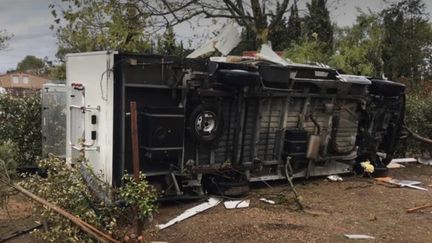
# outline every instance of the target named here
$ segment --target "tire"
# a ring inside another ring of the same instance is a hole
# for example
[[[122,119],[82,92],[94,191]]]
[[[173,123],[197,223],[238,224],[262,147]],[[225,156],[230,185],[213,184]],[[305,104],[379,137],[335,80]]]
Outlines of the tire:
[[[190,135],[195,142],[201,144],[207,145],[217,143],[219,139],[223,133],[224,125],[223,118],[221,112],[216,108],[212,106],[204,105],[201,104],[194,108],[189,117],[188,122],[188,128]]]

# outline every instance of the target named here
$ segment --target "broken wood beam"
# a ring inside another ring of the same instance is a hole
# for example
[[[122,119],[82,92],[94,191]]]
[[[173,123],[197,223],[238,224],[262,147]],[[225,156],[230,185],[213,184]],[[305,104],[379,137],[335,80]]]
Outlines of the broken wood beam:
[[[26,196],[43,205],[63,216],[67,218],[76,225],[95,239],[101,242],[107,242],[120,243],[120,241],[115,240],[110,236],[106,234],[79,218],[75,216],[63,209],[49,202],[42,198],[41,198],[20,186],[15,184],[12,184],[0,179],[4,183],[9,186],[17,190]]]
[[[407,210],[407,213],[412,213],[422,209],[430,208],[432,207],[432,203],[430,203],[420,206],[411,208]]]

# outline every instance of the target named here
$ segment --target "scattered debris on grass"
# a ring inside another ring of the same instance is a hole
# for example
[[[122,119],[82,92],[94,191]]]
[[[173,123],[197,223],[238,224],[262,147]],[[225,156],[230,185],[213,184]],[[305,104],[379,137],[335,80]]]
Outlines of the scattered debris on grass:
[[[330,175],[326,177],[328,178],[326,179],[330,179],[328,180],[335,182],[339,181],[343,181],[342,177],[341,177],[338,175]]]
[[[275,203],[275,201],[268,199],[264,198],[260,198],[259,200],[266,203],[274,205]]]
[[[423,183],[420,181],[406,180],[402,180],[394,179],[390,177],[379,177],[381,178],[376,178],[377,181],[388,183],[394,185],[396,185],[400,187],[408,187],[414,189],[426,191],[429,191],[427,190],[429,189],[418,186],[419,185]]]
[[[418,160],[418,161],[420,164],[432,166],[432,159],[425,158],[421,158],[421,156]]]
[[[387,168],[391,169],[400,168],[404,168],[405,166],[396,162],[391,161],[387,166]]]
[[[232,200],[228,201],[225,201],[224,204],[225,208],[228,209],[232,209],[245,208],[249,207],[250,203],[250,200]]]
[[[212,197],[210,197],[207,202],[205,202],[196,206],[186,210],[181,214],[168,222],[164,224],[159,224],[155,226],[161,230],[162,230],[175,224],[193,216],[204,211],[216,206],[222,201],[220,198]]]
[[[367,235],[361,234],[345,234],[343,235],[349,239],[360,240],[375,239],[375,237]]]

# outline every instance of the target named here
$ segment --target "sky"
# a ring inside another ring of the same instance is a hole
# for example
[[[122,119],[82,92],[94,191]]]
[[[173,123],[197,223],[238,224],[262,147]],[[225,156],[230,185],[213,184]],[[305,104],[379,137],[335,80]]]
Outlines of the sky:
[[[48,7],[50,3],[57,3],[62,0],[0,0],[0,30],[5,29],[14,35],[7,49],[0,52],[0,73],[3,73],[10,69],[16,68],[17,63],[23,59],[26,55],[33,55],[40,58],[48,57],[51,60],[55,60],[55,54],[57,49],[56,38],[54,32],[48,28],[53,22],[53,18]],[[381,0],[329,0],[330,6],[331,19],[340,26],[349,26],[353,24],[358,13],[357,8],[364,10],[370,9],[374,11],[378,11],[388,6]],[[182,39],[186,43],[195,36],[209,31],[209,24],[191,30],[189,24],[184,24],[179,26],[175,29],[178,39]],[[432,14],[432,0],[423,0],[426,4],[428,12]],[[299,10],[305,9],[305,0],[299,0]],[[196,46],[196,43],[191,44]]]

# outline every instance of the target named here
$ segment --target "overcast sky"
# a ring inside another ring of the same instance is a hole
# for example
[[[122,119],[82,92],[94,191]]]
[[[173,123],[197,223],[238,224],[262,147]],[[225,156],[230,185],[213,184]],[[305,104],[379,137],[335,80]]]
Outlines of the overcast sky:
[[[10,33],[14,34],[13,38],[10,42],[9,48],[0,52],[0,74],[9,69],[16,68],[17,63],[27,55],[33,55],[43,59],[46,56],[51,59],[55,59],[55,53],[57,48],[55,34],[48,28],[53,21],[48,5],[52,2],[59,2],[62,0],[0,0],[0,30],[5,29]],[[387,5],[381,0],[329,0],[330,3],[334,3],[330,7],[332,21],[336,22],[340,26],[350,26],[355,20],[357,13],[356,6],[364,10],[369,8],[376,12],[382,9]],[[195,29],[192,32],[187,25],[183,25],[177,28],[177,35],[187,43],[186,39],[191,39],[192,36],[198,32],[206,31],[205,27]],[[428,12],[432,12],[432,0],[424,0],[427,6]],[[299,8],[304,10],[305,0],[299,0]]]

